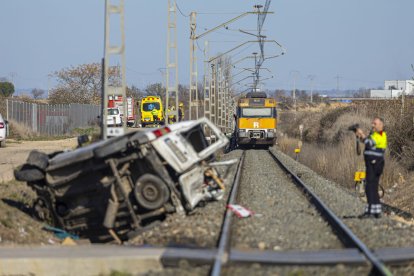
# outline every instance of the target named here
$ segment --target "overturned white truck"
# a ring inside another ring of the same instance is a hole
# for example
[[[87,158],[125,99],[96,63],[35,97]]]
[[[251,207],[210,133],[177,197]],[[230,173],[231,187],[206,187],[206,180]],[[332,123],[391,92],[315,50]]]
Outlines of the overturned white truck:
[[[30,154],[26,163],[14,172],[17,180],[24,181],[36,191],[37,197],[33,207],[35,215],[40,219],[67,231],[90,239],[95,242],[123,241],[132,237],[153,222],[164,217],[169,213],[178,212],[183,214],[191,212],[201,202],[220,198],[223,194],[223,183],[215,167],[221,163],[213,163],[217,151],[227,145],[228,139],[208,120],[204,118],[197,121],[183,122],[150,131],[129,133],[122,136],[99,142],[71,151],[55,153],[48,155],[35,151]],[[216,137],[214,143],[208,144],[205,134],[207,130]]]

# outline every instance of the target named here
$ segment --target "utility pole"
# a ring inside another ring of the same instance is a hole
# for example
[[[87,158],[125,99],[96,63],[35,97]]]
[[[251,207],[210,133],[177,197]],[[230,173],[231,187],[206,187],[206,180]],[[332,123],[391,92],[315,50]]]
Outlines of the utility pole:
[[[207,40],[205,41],[204,50],[204,117],[205,117],[211,120],[211,96],[210,91],[211,93],[210,86],[210,73],[208,60],[209,52],[209,44]]]
[[[339,82],[341,78],[342,77],[338,75],[334,78],[337,80],[337,92],[339,92]]]
[[[293,101],[294,105],[295,119],[296,119],[297,106],[296,91],[296,79],[299,74],[299,72],[297,71],[292,71],[291,74],[293,78]]]
[[[314,80],[316,76],[314,75],[309,75],[308,78],[309,78],[311,82],[310,93],[310,102],[313,103],[313,92],[314,84]]]
[[[11,80],[11,82],[14,86],[14,80],[17,75],[17,73],[15,72],[11,72],[9,73]]]
[[[222,64],[221,60],[217,63],[218,65],[218,72],[217,76],[218,80],[217,81],[218,85],[217,94],[217,125],[222,131],[222,120],[223,110],[222,101],[223,83],[222,78],[223,80]]]
[[[173,0],[168,0],[168,9],[167,44],[166,73],[166,86],[165,117],[165,121],[168,122],[169,116],[174,116],[178,122],[179,118],[179,102],[178,79],[178,56],[177,33],[177,11],[176,2]]]
[[[223,27],[225,27],[234,22],[248,15],[255,14],[259,14],[263,15],[267,14],[271,14],[274,12],[267,12],[256,10],[257,11],[243,13],[211,29],[206,31],[198,36],[196,33],[196,12],[191,12],[190,17],[190,33],[191,31],[190,40],[190,109],[190,119],[192,115],[192,110],[195,106],[196,120],[198,117],[198,107],[200,104],[198,100],[198,91],[197,82],[198,74],[197,67],[196,46],[195,44],[197,40]],[[230,51],[234,50],[248,43],[253,42],[251,41],[242,44],[231,50]],[[210,63],[218,57],[209,60],[209,64]],[[263,42],[269,42],[268,40]],[[269,0],[266,1],[270,3]],[[220,92],[220,90],[217,91]]]
[[[189,90],[190,88],[189,118],[191,121],[192,117],[192,113],[195,106],[195,114],[194,119],[198,119],[199,116],[198,111],[199,104],[198,99],[198,71],[196,51],[196,12],[192,11],[190,15],[190,85]]]
[[[105,33],[103,69],[103,75],[102,116],[102,130],[101,135],[103,139],[107,139],[110,137],[123,135],[126,131],[126,119],[122,120],[122,127],[115,127],[117,126],[110,127],[107,126],[108,109],[108,96],[118,97],[122,97],[125,119],[127,111],[126,98],[126,86],[125,63],[125,43],[124,20],[124,0],[119,0],[118,5],[111,4],[111,0],[105,0]],[[110,23],[111,15],[119,15],[121,40],[120,45],[115,46],[111,46],[110,33]],[[109,83],[109,73],[111,57],[115,58],[116,57],[120,60],[120,64],[118,64],[118,71],[121,77],[121,83],[116,82],[113,84]]]
[[[227,88],[226,82],[227,84],[226,71],[224,70],[224,66],[223,67],[221,71],[221,80],[222,84],[221,85],[222,89],[221,96],[221,108],[222,106],[221,121],[222,131],[225,132],[226,130],[226,108],[227,104],[226,100]],[[222,64],[225,65],[226,64],[223,62],[224,64]]]
[[[217,63],[215,62],[211,64],[211,76],[210,89],[211,101],[210,105],[211,109],[210,117],[211,121],[215,124],[217,124],[217,77]]]
[[[252,53],[254,57],[255,61],[255,70],[253,84],[253,92],[256,92],[257,91],[258,77],[258,71],[257,56],[257,54],[259,53],[256,52]]]

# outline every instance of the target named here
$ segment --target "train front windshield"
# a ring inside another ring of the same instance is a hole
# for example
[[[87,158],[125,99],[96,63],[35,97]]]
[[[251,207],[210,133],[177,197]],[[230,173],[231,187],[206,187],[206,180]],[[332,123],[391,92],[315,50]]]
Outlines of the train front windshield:
[[[273,117],[274,115],[274,108],[242,108],[241,111],[241,117],[244,118],[266,118]]]

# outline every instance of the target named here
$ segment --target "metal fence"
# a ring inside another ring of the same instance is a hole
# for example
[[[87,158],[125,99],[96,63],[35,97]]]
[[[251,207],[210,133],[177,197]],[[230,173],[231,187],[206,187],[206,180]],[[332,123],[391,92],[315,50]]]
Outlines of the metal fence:
[[[37,134],[49,136],[60,136],[70,134],[74,129],[96,125],[98,121],[97,117],[100,115],[100,107],[95,105],[79,104],[61,104],[57,105],[39,104],[25,102],[12,100],[6,100],[7,115],[7,119],[24,125]]]

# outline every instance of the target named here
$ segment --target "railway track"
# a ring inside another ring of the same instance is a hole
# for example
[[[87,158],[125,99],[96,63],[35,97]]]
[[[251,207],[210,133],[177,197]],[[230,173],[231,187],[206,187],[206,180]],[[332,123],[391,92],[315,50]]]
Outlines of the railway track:
[[[279,167],[290,177],[292,181],[308,200],[318,211],[331,228],[346,249],[344,250],[337,250],[332,264],[341,262],[345,263],[352,262],[360,262],[362,258],[355,257],[360,253],[364,255],[366,260],[371,264],[374,275],[391,275],[391,273],[384,263],[379,259],[377,255],[366,246],[351,230],[325,203],[297,176],[284,165],[271,151],[266,151]],[[222,274],[223,266],[231,261],[232,251],[231,247],[233,218],[232,211],[227,209],[225,214],[217,251],[211,271],[211,275],[217,276]],[[239,162],[232,189],[228,200],[228,204],[236,204],[240,185],[243,165],[245,161],[246,152],[245,150]],[[253,262],[272,263],[272,257],[276,255],[269,252],[254,256],[245,255],[244,262]],[[313,251],[309,256],[313,253],[315,258],[312,260],[316,263],[323,263],[323,259],[329,264],[327,252],[319,252]],[[289,252],[289,257],[295,259],[301,259],[300,254],[295,255],[295,253]],[[278,253],[282,255],[283,251]],[[320,260],[316,260],[319,256]]]
[[[260,273],[267,270],[271,273],[285,274],[290,272],[292,268],[306,268],[311,273],[320,275],[337,273],[339,269],[346,267],[346,271],[342,270],[341,274],[351,274],[366,275],[370,272],[375,275],[391,275],[390,271],[385,264],[394,264],[409,263],[414,261],[414,248],[379,248],[373,250],[365,243],[344,222],[344,218],[335,214],[338,210],[331,210],[312,190],[302,179],[307,177],[304,175],[300,178],[287,166],[288,162],[279,158],[271,151],[256,151],[233,152],[232,158],[241,156],[236,169],[232,168],[232,177],[227,186],[231,186],[226,204],[243,204],[243,193],[251,194],[252,190],[245,186],[252,182],[267,181],[269,186],[274,185],[273,189],[283,193],[293,201],[299,200],[307,203],[303,205],[297,205],[302,210],[294,212],[314,216],[314,221],[302,235],[312,235],[311,231],[325,226],[337,240],[319,247],[311,244],[303,247],[298,247],[301,243],[295,243],[293,247],[285,246],[277,250],[273,248],[260,248],[250,245],[246,247],[240,247],[240,223],[253,224],[256,228],[260,217],[253,217],[242,220],[236,219],[232,212],[226,208],[223,216],[220,233],[214,238],[216,246],[211,243],[204,246],[188,239],[178,243],[146,247],[126,246],[122,247],[104,246],[98,246],[71,248],[29,249],[21,249],[0,251],[0,255],[15,256],[19,259],[22,255],[35,256],[43,255],[46,260],[50,259],[52,263],[56,256],[82,256],[87,253],[88,257],[100,259],[104,256],[108,259],[112,256],[143,256],[152,260],[159,260],[166,271],[170,270],[174,274],[197,271],[197,274],[225,275]],[[269,168],[281,171],[278,175],[270,174],[260,180],[253,174],[250,179],[244,179],[249,173],[246,168],[252,166],[252,162],[264,162],[268,165],[256,174],[268,173]],[[205,207],[208,214],[215,212],[209,218],[217,215],[217,206],[225,206],[224,202],[218,202]],[[170,225],[160,232],[173,232],[172,235],[178,235],[173,231],[175,226]],[[263,194],[258,193],[257,198],[264,201]],[[282,228],[286,225],[284,220],[277,226]],[[289,190],[281,190],[281,186],[290,186]],[[289,221],[297,228],[304,227],[295,225],[297,221]],[[329,240],[325,233],[321,239]],[[268,194],[269,198],[273,198],[276,194]],[[193,223],[200,218],[196,214]],[[184,237],[187,232],[177,234]],[[206,228],[205,221],[200,224]],[[274,234],[268,233],[270,239]],[[198,231],[193,235],[201,235]],[[171,236],[165,236],[165,241]],[[187,224],[181,228],[188,228]],[[209,226],[208,231],[214,229]],[[218,222],[216,228],[221,226]],[[151,232],[157,233],[158,229]],[[338,263],[343,266],[338,268]],[[265,183],[259,183],[262,187]],[[265,234],[258,232],[260,236]]]

